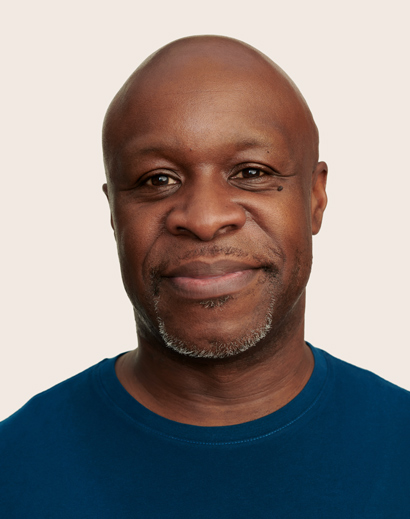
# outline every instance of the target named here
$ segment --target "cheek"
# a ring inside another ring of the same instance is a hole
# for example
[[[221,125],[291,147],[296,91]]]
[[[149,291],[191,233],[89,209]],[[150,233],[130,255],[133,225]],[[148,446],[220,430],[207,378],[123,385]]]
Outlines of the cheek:
[[[115,213],[114,218],[114,225],[117,244],[117,248],[124,282],[127,290],[141,284],[142,280],[142,270],[144,261],[152,245],[153,238],[156,234],[149,221],[144,217],[144,213],[133,208],[124,207]]]
[[[292,234],[295,238],[301,242],[309,243],[311,240],[311,227],[310,204],[310,195],[308,195],[306,186],[300,184],[297,189],[288,200],[284,200],[284,215],[287,221],[288,232]]]
[[[150,248],[151,244],[160,233],[160,226],[161,216],[158,211],[154,211],[144,204],[139,204],[132,200],[132,197],[124,197],[117,200],[114,207],[113,216],[114,226],[118,244],[118,250],[132,253],[134,252],[139,255]]]
[[[305,249],[310,247],[311,239],[311,228],[310,207],[303,186],[285,186],[284,190],[279,193],[274,197],[263,200],[263,203],[254,204],[250,210],[255,224],[273,241],[278,243],[289,254],[293,250]]]
[[[287,286],[290,293],[298,292],[307,283],[310,273],[312,261],[312,240],[310,210],[302,189],[300,189],[300,193],[289,197],[288,199],[283,198],[281,206],[277,208],[276,221],[271,229],[286,258],[283,272],[284,282]]]

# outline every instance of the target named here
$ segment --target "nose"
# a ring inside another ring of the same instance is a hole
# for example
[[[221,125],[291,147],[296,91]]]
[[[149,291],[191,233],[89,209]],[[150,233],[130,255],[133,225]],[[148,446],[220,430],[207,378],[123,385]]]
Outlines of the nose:
[[[210,241],[220,235],[237,230],[243,227],[246,221],[246,213],[244,208],[232,199],[231,186],[224,181],[213,181],[209,178],[200,180],[189,186],[183,186],[177,196],[177,200],[174,207],[168,214],[166,224],[167,230],[174,235],[187,235],[203,241]]]

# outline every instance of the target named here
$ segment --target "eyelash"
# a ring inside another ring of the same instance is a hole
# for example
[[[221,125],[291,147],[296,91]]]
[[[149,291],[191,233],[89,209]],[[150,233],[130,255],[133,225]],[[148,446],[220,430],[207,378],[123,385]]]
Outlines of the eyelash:
[[[263,169],[259,167],[255,167],[249,166],[250,167],[245,167],[239,170],[232,178],[240,178],[245,180],[249,179],[260,178],[264,176],[269,175],[270,174]],[[260,174],[254,176],[252,175],[247,177],[243,176],[244,171],[252,171],[257,172]],[[242,172],[242,176],[243,177],[239,177],[239,173],[240,175]]]
[[[273,171],[267,171],[263,167],[251,166],[239,166],[239,169],[230,176],[230,179],[234,181],[234,180],[245,181],[261,180],[265,177],[274,176],[275,172]],[[145,179],[140,182],[140,186],[144,186],[144,185],[155,188],[167,188],[181,183],[181,181],[173,176],[169,174],[165,173],[158,173],[152,175]],[[258,172],[258,174],[254,176],[244,176],[244,172],[248,172]],[[167,183],[160,183],[162,182],[154,183],[162,177],[163,179],[167,179]]]
[[[150,185],[154,187],[161,187],[165,186],[174,185],[178,183],[178,181],[171,176],[167,174],[162,173],[158,173],[158,174],[153,175],[143,181],[143,184]],[[167,183],[161,183],[155,184],[152,182],[156,179],[158,179],[161,177],[167,177],[168,181]],[[175,181],[170,183],[169,183],[169,180],[170,180]],[[148,183],[151,182],[150,184]]]

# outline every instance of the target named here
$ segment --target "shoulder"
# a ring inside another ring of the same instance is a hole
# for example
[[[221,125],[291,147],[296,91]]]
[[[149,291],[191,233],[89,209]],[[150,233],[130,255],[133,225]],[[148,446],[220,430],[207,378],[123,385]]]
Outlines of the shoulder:
[[[357,414],[357,419],[361,417],[369,420],[373,418],[376,423],[387,423],[392,427],[398,425],[410,431],[410,392],[384,379],[370,371],[360,368],[342,360],[338,359],[323,351],[329,370],[329,375],[333,380],[334,395],[341,409],[345,409],[351,415]]]
[[[20,409],[0,424],[0,513],[5,512],[8,517],[28,517],[32,515],[40,518],[39,509],[45,512],[50,503],[63,503],[67,498],[63,485],[59,483],[61,474],[75,481],[77,467],[85,466],[82,461],[87,451],[87,445],[91,444],[98,429],[95,425],[95,414],[106,416],[104,394],[100,383],[103,367],[110,363],[114,364],[115,359],[103,361],[41,393],[33,397]]]
[[[388,394],[395,395],[402,398],[410,400],[410,392],[392,383],[372,372],[335,357],[327,352],[322,350],[320,350],[324,356],[328,365],[335,373],[337,379],[345,384],[350,384],[364,388],[368,388],[374,390],[379,390]]]
[[[21,408],[9,417],[0,423],[0,454],[9,452],[11,446],[15,445],[30,444],[36,439],[40,441],[45,437],[45,431],[60,428],[62,433],[68,422],[75,419],[75,415],[82,411],[87,405],[92,393],[95,393],[95,384],[94,380],[99,367],[104,362],[110,362],[105,360],[33,397]]]

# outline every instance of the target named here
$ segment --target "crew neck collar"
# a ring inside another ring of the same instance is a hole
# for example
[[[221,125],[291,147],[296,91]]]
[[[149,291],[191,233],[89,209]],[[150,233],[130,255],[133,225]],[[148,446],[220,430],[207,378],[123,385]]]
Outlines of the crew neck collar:
[[[322,351],[307,343],[311,349],[314,356],[314,367],[311,377],[300,393],[286,405],[273,413],[255,420],[235,425],[206,427],[186,424],[173,421],[158,415],[143,406],[128,393],[118,379],[115,370],[115,363],[118,357],[107,359],[99,364],[96,371],[98,385],[103,392],[108,404],[114,407],[127,421],[131,421],[135,426],[150,430],[150,432],[176,441],[189,443],[221,445],[242,443],[256,441],[282,432],[301,421],[317,405],[326,382],[328,369],[326,360]]]

